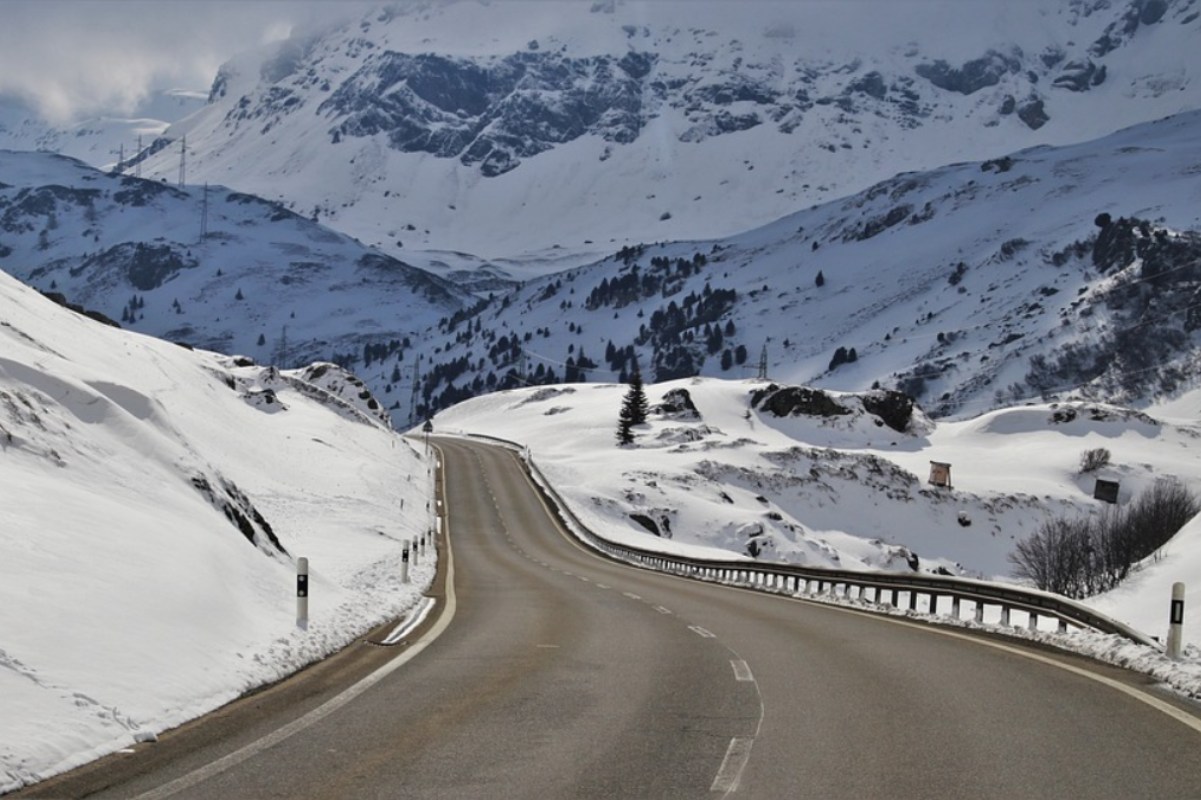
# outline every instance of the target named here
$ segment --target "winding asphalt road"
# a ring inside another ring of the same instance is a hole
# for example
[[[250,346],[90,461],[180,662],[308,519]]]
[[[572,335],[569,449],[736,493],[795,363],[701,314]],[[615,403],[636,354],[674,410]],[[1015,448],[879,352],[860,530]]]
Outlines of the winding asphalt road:
[[[1201,797],[1201,721],[1197,705],[1169,697],[1136,675],[1054,652],[798,600],[674,578],[612,563],[587,552],[562,532],[510,452],[478,443],[442,439],[449,579],[435,586],[442,616],[400,648],[363,647],[142,749],[38,786],[20,796],[179,798],[612,798],[1066,798]]]

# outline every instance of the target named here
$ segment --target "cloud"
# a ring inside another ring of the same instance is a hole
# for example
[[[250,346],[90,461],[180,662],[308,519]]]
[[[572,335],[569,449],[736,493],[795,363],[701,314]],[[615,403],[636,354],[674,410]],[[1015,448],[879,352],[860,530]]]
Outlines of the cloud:
[[[15,97],[54,124],[63,124],[99,113],[130,114],[153,90],[176,87],[206,91],[220,65],[235,54],[286,36],[292,29],[361,13],[366,3],[325,0],[7,0],[0,5],[0,94]]]

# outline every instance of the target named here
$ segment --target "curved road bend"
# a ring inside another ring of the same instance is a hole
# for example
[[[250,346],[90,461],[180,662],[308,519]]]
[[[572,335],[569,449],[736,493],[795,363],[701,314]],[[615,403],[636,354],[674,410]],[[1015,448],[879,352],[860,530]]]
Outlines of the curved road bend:
[[[441,439],[456,602],[454,621],[416,657],[335,712],[280,742],[170,794],[155,790],[192,768],[178,763],[91,797],[292,798],[680,798],[732,796],[754,798],[1108,798],[1201,796],[1201,726],[1196,705],[1168,698],[1185,722],[1110,686],[1012,651],[1021,649],[998,641],[779,597],[659,575],[605,561],[581,549],[555,525],[510,452],[476,443]],[[1137,694],[1155,693],[1141,677],[1060,654],[1021,650],[1119,681]]]

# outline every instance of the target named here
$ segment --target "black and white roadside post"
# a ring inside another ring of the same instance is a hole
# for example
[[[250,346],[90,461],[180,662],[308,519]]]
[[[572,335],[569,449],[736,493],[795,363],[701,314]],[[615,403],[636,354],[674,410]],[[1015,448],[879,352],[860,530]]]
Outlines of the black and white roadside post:
[[[1181,582],[1173,583],[1170,610],[1170,621],[1166,649],[1166,655],[1173,660],[1179,660],[1181,656],[1184,613],[1185,589],[1185,584]]]
[[[419,552],[417,540],[413,539],[411,543],[411,548],[412,564],[416,567],[419,563]]]
[[[300,557],[297,561],[297,577],[296,590],[297,602],[296,611],[297,627],[304,631],[308,629],[308,601],[309,565],[307,557]]]
[[[423,532],[420,537],[420,549],[423,558],[426,553],[426,538]]]
[[[432,420],[427,419],[422,428],[424,434],[425,444],[425,450],[427,454],[430,452],[430,434],[434,431],[433,427]]]
[[[409,577],[409,543],[405,541],[402,548],[402,563],[401,578],[403,584],[407,584],[410,582]]]

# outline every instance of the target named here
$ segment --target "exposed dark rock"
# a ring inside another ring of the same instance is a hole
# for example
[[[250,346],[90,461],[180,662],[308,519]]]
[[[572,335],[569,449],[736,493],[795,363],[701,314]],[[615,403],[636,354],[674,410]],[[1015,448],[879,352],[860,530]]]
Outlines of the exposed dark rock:
[[[968,95],[987,87],[996,85],[1005,74],[1020,72],[1021,68],[1021,60],[990,49],[983,57],[966,62],[960,67],[956,68],[941,59],[925,64],[920,64],[914,69],[917,74],[939,88]]]
[[[851,410],[844,407],[823,391],[807,387],[787,387],[781,388],[773,384],[765,388],[753,391],[751,399],[751,406],[772,414],[777,417],[783,417],[803,415],[823,417],[844,416],[850,414]]]
[[[846,91],[850,93],[861,93],[880,100],[885,98],[887,91],[887,86],[882,74],[877,71],[873,71],[848,84]]]
[[[80,264],[69,271],[73,277],[86,273],[106,274],[123,273],[130,284],[141,292],[158,288],[181,270],[194,268],[199,264],[195,258],[179,252],[169,244],[158,245],[126,242],[106,249],[86,259]]]
[[[669,390],[663,397],[662,402],[651,409],[653,412],[677,419],[684,419],[697,420],[701,419],[701,415],[692,400],[689,392],[682,388]]]
[[[221,477],[215,486],[203,475],[196,475],[191,480],[192,485],[216,508],[223,512],[229,522],[237,528],[249,542],[268,553],[278,553],[287,555],[287,551],[282,545],[270,525],[245,494],[231,481]]]
[[[861,241],[869,239],[906,220],[913,211],[912,205],[902,204],[891,209],[884,214],[870,219],[846,232],[843,236],[843,241]]]
[[[1053,82],[1053,86],[1079,92],[1085,91],[1104,82],[1107,72],[1105,65],[1098,66],[1090,58],[1083,61],[1073,61],[1065,65],[1062,72]]]
[[[116,328],[122,328],[119,324],[100,312],[87,309],[77,304],[69,302],[65,296],[60,292],[41,292],[46,298],[63,307],[101,323]]]
[[[889,390],[878,390],[863,396],[863,406],[867,412],[878,417],[889,427],[898,432],[904,433],[909,427],[915,405],[913,399],[907,395],[900,392]]]
[[[1022,103],[1018,109],[1018,117],[1032,130],[1036,130],[1042,127],[1050,118],[1045,110],[1044,101],[1040,98],[1033,96]]]
[[[338,115],[342,119],[331,131],[341,137],[364,137],[386,132],[391,147],[406,152],[426,152],[441,157],[458,157],[465,164],[479,164],[482,173],[493,177],[515,168],[524,159],[589,133],[611,142],[626,143],[635,140],[642,125],[642,79],[652,71],[655,55],[629,52],[619,60],[610,56],[572,58],[546,51],[524,51],[504,58],[471,60],[430,54],[410,55],[388,51],[372,56],[319,107],[318,113]]]

